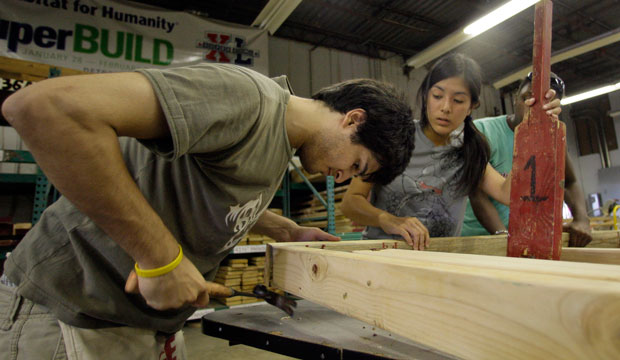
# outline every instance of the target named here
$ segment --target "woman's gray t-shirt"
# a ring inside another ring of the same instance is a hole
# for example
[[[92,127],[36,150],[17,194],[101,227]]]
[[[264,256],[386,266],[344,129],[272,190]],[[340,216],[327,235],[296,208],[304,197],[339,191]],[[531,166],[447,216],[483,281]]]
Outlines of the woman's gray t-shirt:
[[[452,156],[444,156],[449,152],[454,149],[454,145],[436,146],[423,133],[420,122],[416,120],[415,147],[409,163],[405,171],[389,184],[384,186],[378,185],[373,186],[370,199],[372,205],[400,217],[417,217],[427,228],[431,237],[442,237],[459,236],[463,220],[467,195],[457,191],[455,187],[456,180],[462,167],[462,162]],[[388,238],[401,239],[400,235],[390,235],[384,232],[381,228],[368,226],[362,236],[366,239],[384,239]],[[451,141],[457,145],[461,144],[462,133]]]

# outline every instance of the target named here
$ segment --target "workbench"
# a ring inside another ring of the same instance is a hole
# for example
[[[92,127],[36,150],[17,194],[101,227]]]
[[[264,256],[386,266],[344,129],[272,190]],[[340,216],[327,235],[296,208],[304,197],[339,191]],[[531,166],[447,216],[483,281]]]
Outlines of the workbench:
[[[202,332],[207,335],[228,340],[231,345],[242,344],[293,357],[308,359],[406,359],[435,360],[453,359],[398,335],[391,333],[306,300],[299,300],[293,319],[281,310],[267,303],[248,307],[215,311],[202,317]]]

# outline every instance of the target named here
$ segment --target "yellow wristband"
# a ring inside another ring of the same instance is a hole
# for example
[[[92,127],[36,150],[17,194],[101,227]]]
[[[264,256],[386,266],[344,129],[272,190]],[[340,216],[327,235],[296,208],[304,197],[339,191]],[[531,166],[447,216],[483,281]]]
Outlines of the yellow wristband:
[[[177,257],[170,263],[162,267],[151,269],[144,270],[139,268],[136,262],[134,267],[136,274],[141,277],[155,277],[163,275],[168,273],[175,269],[180,263],[182,259],[183,255],[181,246],[179,244],[179,253]]]

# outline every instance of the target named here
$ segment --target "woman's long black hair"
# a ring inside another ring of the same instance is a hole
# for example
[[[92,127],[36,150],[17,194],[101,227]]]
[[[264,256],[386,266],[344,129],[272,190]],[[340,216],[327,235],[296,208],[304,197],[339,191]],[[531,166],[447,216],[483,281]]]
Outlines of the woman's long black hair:
[[[443,57],[434,64],[423,81],[417,93],[417,100],[421,109],[421,127],[430,126],[427,113],[427,100],[428,92],[434,84],[448,78],[455,77],[462,77],[469,88],[471,99],[472,109],[478,107],[482,83],[482,77],[479,65],[472,59],[462,54],[457,53]],[[457,179],[455,185],[458,192],[470,194],[477,188],[484,174],[490,155],[490,149],[485,138],[474,125],[471,116],[467,116],[464,122],[464,136],[463,145],[446,153],[443,157],[449,157],[451,161],[456,160],[462,163],[460,176],[455,175]]]

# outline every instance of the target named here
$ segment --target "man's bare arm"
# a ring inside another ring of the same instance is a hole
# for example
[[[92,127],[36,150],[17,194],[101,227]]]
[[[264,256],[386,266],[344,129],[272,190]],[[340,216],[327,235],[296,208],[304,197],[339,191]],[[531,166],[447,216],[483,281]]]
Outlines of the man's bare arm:
[[[569,246],[585,246],[592,241],[590,224],[585,205],[585,198],[580,184],[574,170],[574,166],[567,152],[565,164],[565,179],[564,200],[572,213],[573,219],[572,223],[564,227],[565,231],[569,232]]]
[[[292,220],[267,210],[263,212],[256,224],[252,227],[252,232],[269,236],[279,242],[304,241],[338,241],[340,238],[315,227],[306,227],[300,226]]]
[[[170,263],[179,253],[177,242],[157,214],[148,203],[129,174],[121,155],[118,140],[118,136],[128,136],[145,139],[169,136],[169,131],[161,108],[149,81],[138,72],[64,77],[46,80],[18,91],[4,102],[2,109],[4,116],[17,131],[49,179],[67,199],[88,216],[129,254],[144,269],[156,268]],[[197,299],[202,277],[189,261],[184,261],[175,272],[183,276],[191,276],[197,289],[181,291],[179,299],[166,299],[159,295],[166,286],[160,283],[164,277],[174,281],[174,275],[140,280],[140,291],[152,307],[161,308],[177,307]]]
[[[498,213],[496,208],[486,194],[479,188],[478,188],[475,193],[469,196],[471,206],[477,219],[480,223],[490,234],[494,234],[498,231],[507,230]]]

